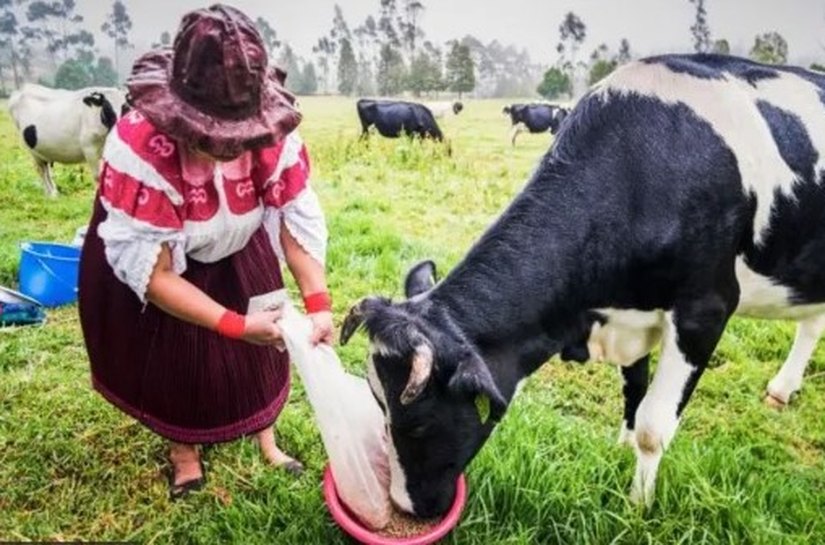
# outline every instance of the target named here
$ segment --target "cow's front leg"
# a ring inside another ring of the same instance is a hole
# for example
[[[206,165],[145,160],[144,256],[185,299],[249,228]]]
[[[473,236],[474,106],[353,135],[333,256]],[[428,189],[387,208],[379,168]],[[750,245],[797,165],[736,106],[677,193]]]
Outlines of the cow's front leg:
[[[511,146],[515,146],[516,140],[519,134],[525,130],[525,127],[523,123],[518,123],[513,126],[510,135]]]
[[[736,305],[739,289],[728,290],[727,296],[715,296],[689,302],[678,306],[666,315],[662,346],[662,353],[651,384],[637,411],[635,421],[635,448],[637,464],[631,492],[631,501],[651,506],[654,497],[656,475],[664,452],[675,435],[681,415],[719,340],[729,317]]]
[[[622,389],[624,401],[624,408],[623,419],[618,440],[619,444],[635,445],[634,433],[636,412],[648,388],[649,374],[649,355],[646,355],[629,366],[620,366],[620,372],[623,383]]]

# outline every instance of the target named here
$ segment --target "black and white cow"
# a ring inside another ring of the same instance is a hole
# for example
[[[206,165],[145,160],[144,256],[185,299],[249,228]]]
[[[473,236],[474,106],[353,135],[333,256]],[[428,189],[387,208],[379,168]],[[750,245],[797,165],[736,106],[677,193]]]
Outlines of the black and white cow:
[[[526,187],[445,279],[433,286],[434,267],[426,263],[412,270],[406,281],[408,300],[399,302],[372,296],[353,307],[342,328],[342,343],[363,323],[372,341],[367,376],[386,416],[390,437],[391,495],[397,506],[424,517],[443,513],[453,500],[455,479],[479,450],[509,405],[518,383],[555,354],[577,359],[602,359],[620,365],[626,381],[625,433],[638,457],[630,498],[648,504],[653,500],[657,470],[689,400],[733,312],[748,316],[800,321],[793,353],[769,388],[783,402],[798,388],[810,353],[825,322],[825,76],[792,67],[766,66],[730,56],[658,56],[625,65],[596,85],[575,107]],[[658,343],[662,353],[652,381],[648,387],[648,355]]]
[[[48,196],[57,196],[57,189],[51,175],[50,167],[54,162],[72,164],[85,162],[96,176],[105,138],[118,119],[128,108],[124,92],[118,89],[102,87],[86,88],[74,91],[50,88],[34,84],[26,84],[20,90],[13,93],[9,102],[9,110],[21,136],[34,159]]]
[[[522,132],[537,133],[549,132],[554,135],[558,132],[562,122],[569,113],[568,109],[560,106],[543,103],[534,103],[530,104],[512,104],[504,107],[502,112],[511,118],[512,128],[510,139],[514,147],[517,136]]]
[[[439,141],[443,141],[443,135],[430,110],[422,104],[400,101],[361,99],[357,103],[357,109],[362,128],[362,138],[367,137],[369,128],[374,125],[381,135],[390,138],[395,138],[404,134],[408,136],[417,136],[423,138],[432,138]]]

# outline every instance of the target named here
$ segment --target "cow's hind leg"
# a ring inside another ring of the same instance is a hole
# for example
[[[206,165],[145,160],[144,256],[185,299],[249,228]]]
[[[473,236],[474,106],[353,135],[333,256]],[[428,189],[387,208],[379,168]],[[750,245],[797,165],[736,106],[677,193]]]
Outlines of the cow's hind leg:
[[[52,178],[51,168],[49,163],[39,158],[34,157],[35,166],[42,181],[46,195],[49,197],[56,197],[58,193],[56,186]]]
[[[720,338],[729,317],[735,308],[738,300],[738,289],[734,280],[723,293],[708,294],[701,297],[678,303],[666,316],[662,346],[662,353],[649,390],[639,405],[635,420],[635,448],[637,464],[631,492],[631,501],[651,506],[654,497],[656,475],[664,452],[675,435],[682,413]]]
[[[802,385],[804,373],[819,339],[825,329],[825,315],[820,315],[798,322],[796,336],[790,353],[779,371],[769,383],[767,389],[766,403],[777,408],[784,407],[790,400],[792,395],[800,389]]]
[[[634,433],[636,412],[648,388],[649,374],[649,355],[646,355],[629,366],[620,366],[620,373],[622,377],[623,387],[624,409],[623,420],[618,439],[619,444],[635,445]]]

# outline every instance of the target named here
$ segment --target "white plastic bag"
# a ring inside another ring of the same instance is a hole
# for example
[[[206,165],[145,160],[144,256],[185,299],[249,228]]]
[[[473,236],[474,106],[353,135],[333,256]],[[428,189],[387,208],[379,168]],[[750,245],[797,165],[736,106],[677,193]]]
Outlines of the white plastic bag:
[[[332,348],[323,344],[313,347],[310,341],[313,326],[311,320],[297,311],[287,300],[282,307],[282,318],[279,322],[290,357],[301,378],[321,432],[322,439],[329,458],[339,497],[360,520],[374,529],[381,529],[388,524],[391,513],[389,497],[389,473],[383,416],[365,380],[346,373]]]

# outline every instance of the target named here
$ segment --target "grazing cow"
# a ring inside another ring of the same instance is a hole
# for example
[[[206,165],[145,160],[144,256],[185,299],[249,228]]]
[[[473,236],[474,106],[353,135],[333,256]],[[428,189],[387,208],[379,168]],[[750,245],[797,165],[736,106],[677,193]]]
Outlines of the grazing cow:
[[[541,133],[549,131],[553,135],[557,134],[562,121],[570,114],[568,109],[555,105],[540,103],[532,104],[512,104],[504,107],[502,112],[510,117],[512,125],[511,142],[514,147],[517,136],[522,132]]]
[[[510,403],[518,383],[557,353],[574,359],[601,359],[621,366],[625,379],[625,428],[638,459],[630,498],[650,505],[663,453],[674,436],[684,410],[732,314],[799,321],[801,325],[792,356],[772,383],[783,402],[798,387],[810,352],[825,323],[825,107],[825,76],[800,68],[763,65],[732,57],[713,55],[667,55],[629,63],[598,83],[577,105],[525,188],[444,280],[433,286],[434,268],[429,262],[414,268],[407,277],[405,302],[370,296],[353,307],[342,326],[342,343],[362,324],[372,341],[367,376],[388,424],[392,498],[403,510],[427,517],[443,513],[453,500],[456,478],[482,446]],[[648,355],[658,343],[662,353],[652,381],[648,387]]]
[[[464,108],[463,103],[459,101],[454,102],[428,102],[423,105],[428,108],[436,119],[443,118],[450,115],[457,116]]]
[[[128,108],[124,93],[116,88],[95,87],[72,91],[49,88],[34,84],[27,84],[11,95],[8,108],[20,134],[33,157],[48,196],[57,196],[57,189],[51,176],[50,165],[55,162],[71,164],[85,162],[96,176],[104,140],[117,120]]]
[[[422,138],[432,138],[439,141],[443,140],[442,133],[429,109],[418,103],[399,101],[360,99],[357,103],[357,109],[362,127],[362,138],[368,137],[368,130],[373,124],[383,137],[398,138],[402,133],[408,136],[418,136]]]

